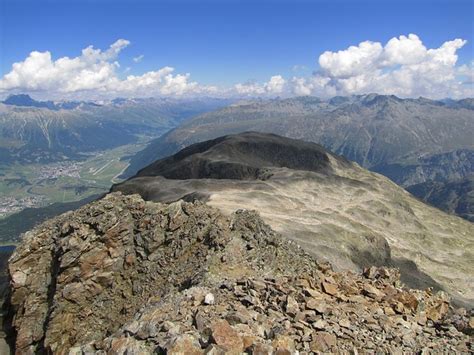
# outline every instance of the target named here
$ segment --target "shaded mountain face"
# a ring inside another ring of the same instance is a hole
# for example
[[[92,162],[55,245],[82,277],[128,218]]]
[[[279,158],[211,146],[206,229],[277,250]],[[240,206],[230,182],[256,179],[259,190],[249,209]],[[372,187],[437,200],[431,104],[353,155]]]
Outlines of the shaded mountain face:
[[[115,193],[75,211],[57,217],[28,232],[10,259],[11,296],[6,310],[14,330],[11,334],[12,349],[18,354],[91,354],[96,353],[119,354],[247,354],[348,353],[355,349],[407,353],[423,351],[465,353],[472,351],[472,315],[465,310],[452,308],[445,293],[410,290],[401,284],[397,270],[372,267],[359,274],[333,271],[330,265],[319,261],[273,231],[255,212],[240,210],[228,216],[199,202],[189,203],[181,201],[170,204],[146,202],[138,196],[125,196]]]
[[[306,251],[320,260],[330,261],[337,270],[357,270],[372,265],[386,265],[400,267],[403,281],[414,287],[433,287],[445,289],[459,301],[474,304],[474,274],[471,263],[474,252],[474,224],[446,214],[419,201],[385,177],[372,173],[332,153],[315,144],[257,132],[248,132],[223,137],[193,145],[168,158],[157,161],[127,181],[113,186],[112,190],[128,194],[138,193],[146,200],[168,202],[184,199],[188,201],[201,200],[229,215],[239,208],[254,209],[276,231],[299,245]]]
[[[350,97],[338,97],[325,101],[311,97],[303,97],[236,104],[219,110],[207,113],[188,121],[162,137],[155,140],[143,151],[136,155],[125,175],[132,176],[140,169],[160,158],[171,154],[191,144],[225,135],[248,131],[258,131],[272,133],[318,143],[330,150],[358,163],[364,167],[389,175],[389,171],[394,164],[405,166],[421,164],[419,158],[429,159],[430,156],[462,149],[472,152],[474,148],[472,137],[474,130],[474,113],[470,104],[472,99],[444,102],[425,99],[402,99],[392,96],[370,94]],[[408,172],[408,176],[399,176],[398,180],[403,184],[412,177]]]
[[[40,162],[44,163],[65,159],[78,158],[81,154],[115,147],[136,141],[138,135],[157,136],[165,132],[191,116],[221,107],[229,103],[224,100],[205,99],[201,100],[181,100],[149,99],[123,100],[108,102],[101,105],[88,102],[64,102],[56,103],[49,101],[44,102],[36,101],[25,95],[16,95],[9,98],[0,104],[0,164]]]
[[[462,179],[468,177],[474,173],[474,150],[461,149],[450,152],[420,157],[416,163],[400,163],[375,166],[370,170],[381,173],[403,187],[407,187],[425,182],[444,182]]]
[[[195,144],[166,159],[157,161],[139,172],[137,176],[162,176],[169,179],[202,179],[206,178],[248,180],[263,179],[271,177],[271,168],[285,167],[291,169],[324,173],[331,171],[330,162],[327,152],[317,144],[289,139],[279,136],[254,132],[247,132],[239,135],[221,137],[213,140]],[[339,157],[334,156],[341,164],[350,163]]]
[[[40,107],[52,109],[56,109],[54,102],[50,101],[43,102],[32,99],[29,95],[23,94],[20,94],[16,95],[11,95],[6,99],[3,102],[4,104],[9,105],[29,107]]]
[[[422,200],[441,209],[446,212],[460,216],[474,223],[474,177],[472,176],[468,178],[459,180],[450,180],[443,182],[431,181],[410,186],[407,190]]]

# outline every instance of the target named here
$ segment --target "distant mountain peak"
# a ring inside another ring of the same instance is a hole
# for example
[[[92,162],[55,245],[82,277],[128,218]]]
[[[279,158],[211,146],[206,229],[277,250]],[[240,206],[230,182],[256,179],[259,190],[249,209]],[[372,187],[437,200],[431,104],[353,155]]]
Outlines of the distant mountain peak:
[[[363,95],[361,98],[362,103],[366,105],[372,105],[383,104],[391,102],[401,102],[404,100],[394,95],[383,95],[372,93],[371,94]]]
[[[56,104],[52,101],[38,101],[32,98],[27,94],[15,94],[7,97],[7,99],[3,101],[4,104],[25,107],[33,107],[53,109],[53,110],[57,109]]]

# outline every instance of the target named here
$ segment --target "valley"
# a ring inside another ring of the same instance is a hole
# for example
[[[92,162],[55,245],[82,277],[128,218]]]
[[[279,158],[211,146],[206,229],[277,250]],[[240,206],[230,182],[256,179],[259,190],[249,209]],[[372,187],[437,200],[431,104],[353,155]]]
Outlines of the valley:
[[[118,177],[128,164],[126,157],[132,155],[144,147],[147,139],[143,138],[140,142],[94,153],[84,160],[69,160],[45,164],[32,164],[4,166],[0,167],[1,174],[0,179],[0,218],[4,218],[25,208],[42,207],[54,203],[65,203],[80,200],[92,195],[106,193],[112,184],[121,181]]]
[[[138,99],[115,99],[100,103],[77,101],[38,101],[25,94],[10,96],[0,104],[0,244],[14,244],[18,240],[19,234],[48,218],[77,207],[109,191],[111,185],[122,180],[121,176],[128,166],[130,158],[145,148],[148,142],[195,115],[224,106],[230,102],[225,99],[172,99],[160,98]],[[29,223],[22,223],[25,216]],[[20,213],[26,209],[26,216]]]

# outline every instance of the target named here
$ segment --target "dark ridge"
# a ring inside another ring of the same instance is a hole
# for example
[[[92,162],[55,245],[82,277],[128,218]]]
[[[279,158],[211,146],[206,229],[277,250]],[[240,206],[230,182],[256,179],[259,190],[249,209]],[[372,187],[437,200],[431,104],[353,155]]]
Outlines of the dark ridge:
[[[318,144],[291,139],[272,134],[253,132],[247,132],[238,134],[225,136],[192,145],[182,150],[173,156],[159,160],[138,172],[137,176],[162,176],[169,179],[203,179],[207,178],[220,179],[251,180],[265,180],[272,176],[271,168],[285,168],[323,173],[328,173],[332,171],[329,158],[329,154],[323,147]],[[346,160],[340,157],[334,157],[344,164],[351,164]]]

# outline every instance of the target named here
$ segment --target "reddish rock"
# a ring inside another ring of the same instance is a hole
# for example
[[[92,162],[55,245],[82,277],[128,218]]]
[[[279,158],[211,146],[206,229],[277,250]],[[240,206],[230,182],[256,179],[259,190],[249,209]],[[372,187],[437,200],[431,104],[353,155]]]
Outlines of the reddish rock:
[[[310,346],[311,351],[316,352],[327,352],[331,351],[332,348],[336,346],[337,342],[337,340],[335,336],[326,332],[316,332],[318,333],[313,333],[312,338],[312,340],[309,346]]]
[[[444,302],[440,302],[426,309],[426,315],[428,319],[430,319],[435,322],[440,320],[445,317],[448,312],[449,308],[449,307],[448,303]]]
[[[193,337],[189,335],[185,334],[184,335],[178,336],[167,349],[167,354],[180,355],[186,354],[187,355],[200,355],[204,354],[204,352],[199,345],[199,342]]]
[[[326,282],[322,282],[322,287],[325,293],[329,294],[330,295],[334,296],[338,293],[338,289],[337,286],[331,283]]]
[[[213,342],[225,350],[229,352],[236,353],[240,353],[243,351],[244,347],[242,338],[237,331],[234,330],[226,320],[221,319],[211,324],[211,334]]]

